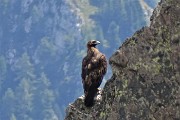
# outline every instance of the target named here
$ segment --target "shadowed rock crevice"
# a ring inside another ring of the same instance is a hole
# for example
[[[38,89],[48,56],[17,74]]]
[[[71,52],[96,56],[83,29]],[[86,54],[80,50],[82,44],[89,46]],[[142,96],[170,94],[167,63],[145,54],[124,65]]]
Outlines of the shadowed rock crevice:
[[[127,39],[120,47],[111,57],[109,61],[113,72],[113,75],[110,80],[107,81],[102,92],[102,100],[94,103],[96,104],[91,108],[86,108],[83,104],[83,99],[79,99],[75,101],[72,105],[81,112],[86,115],[80,115],[75,112],[71,111],[73,109],[68,109],[67,112],[66,120],[74,120],[78,119],[81,120],[86,119],[93,120],[91,119],[102,120],[137,120],[154,119],[165,120],[163,119],[172,120],[176,120],[180,119],[180,13],[180,0],[162,0],[154,11],[151,17],[151,23],[149,27],[144,27],[140,30],[135,33],[132,37]]]

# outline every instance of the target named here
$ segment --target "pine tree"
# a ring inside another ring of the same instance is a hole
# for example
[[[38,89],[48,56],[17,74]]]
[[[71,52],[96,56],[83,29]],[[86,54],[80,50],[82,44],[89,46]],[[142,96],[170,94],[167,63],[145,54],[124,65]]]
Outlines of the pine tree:
[[[10,118],[12,113],[16,112],[15,111],[15,103],[16,105],[15,98],[16,100],[14,92],[11,88],[8,88],[5,93],[3,97],[2,98],[2,102],[0,104],[1,108],[0,106],[0,110],[1,114],[0,119],[5,120]]]

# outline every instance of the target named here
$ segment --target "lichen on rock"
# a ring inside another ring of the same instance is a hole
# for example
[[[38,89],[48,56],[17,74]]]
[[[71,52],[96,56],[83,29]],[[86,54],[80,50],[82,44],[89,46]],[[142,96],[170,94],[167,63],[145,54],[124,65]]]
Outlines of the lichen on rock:
[[[132,37],[127,39],[122,45],[111,57],[109,61],[112,68],[113,74],[110,80],[108,80],[103,89],[102,94],[102,101],[95,105],[91,108],[87,108],[83,106],[83,101],[79,99],[75,101],[75,109],[77,109],[85,115],[81,115],[76,112],[72,111],[67,113],[66,120],[71,120],[75,118],[78,120],[82,120],[86,119],[93,120],[93,119],[98,120],[145,120],[149,119],[156,120],[156,119],[163,120],[180,120],[180,13],[180,0],[161,0],[157,8],[155,9],[151,18],[151,23],[149,27],[144,27],[140,30],[135,33]]]
[[[97,114],[99,110],[98,110],[100,106],[100,104],[102,101],[102,90],[100,89],[99,88],[97,94],[94,99],[95,102],[93,107],[86,107],[84,104],[84,95],[83,95],[77,99],[74,103],[70,104],[69,105],[67,109],[66,110],[67,115],[65,119],[68,120],[82,120],[86,118],[86,120],[92,120],[96,118],[97,116]]]

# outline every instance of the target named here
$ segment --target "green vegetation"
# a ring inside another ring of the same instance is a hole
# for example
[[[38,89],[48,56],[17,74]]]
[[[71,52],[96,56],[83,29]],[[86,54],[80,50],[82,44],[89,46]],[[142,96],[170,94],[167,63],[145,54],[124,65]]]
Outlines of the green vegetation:
[[[94,20],[89,17],[93,15],[98,11],[98,8],[94,6],[92,6],[88,0],[77,0],[71,1],[73,0],[68,0],[68,1],[70,4],[72,8],[73,9],[74,9],[76,14],[82,19],[82,25],[83,23],[82,29],[82,33],[84,36],[84,38],[86,41],[93,38],[96,38],[96,36],[95,32],[92,32],[95,30],[96,24]]]
[[[115,48],[120,46],[118,45],[122,43],[120,42],[125,39],[129,36],[139,28],[144,25],[146,25],[145,17],[141,14],[144,14],[142,9],[139,7],[140,5],[139,1],[135,1],[131,2],[132,1],[116,0],[112,0],[104,2],[105,1],[97,0],[79,0],[71,1],[69,0],[70,3],[72,8],[78,16],[80,16],[83,21],[82,22],[82,34],[85,41],[87,41],[90,39],[97,39],[101,41],[102,41],[104,49],[110,55],[109,51],[111,45]]]
[[[21,57],[17,63],[15,68],[17,72],[16,82],[18,83],[16,87],[14,88],[7,88],[2,98],[2,102],[0,105],[2,106],[1,111],[4,115],[5,118],[8,118],[12,120],[16,120],[16,118],[20,119],[24,119],[31,120],[36,118],[41,119],[49,119],[55,117],[57,117],[53,109],[54,105],[53,104],[55,100],[55,96],[53,90],[49,87],[51,87],[51,83],[44,73],[42,73],[39,77],[34,75],[34,68],[27,53],[24,53]],[[34,116],[35,118],[31,117]],[[10,112],[5,112],[8,111]]]
[[[52,56],[56,55],[57,50],[58,50],[56,45],[54,44],[52,40],[51,40],[47,37],[43,37],[41,40],[40,48],[41,47],[40,49],[42,50],[41,53],[44,54],[48,54]]]
[[[6,75],[5,74],[7,70],[6,59],[2,56],[0,56],[0,76]]]

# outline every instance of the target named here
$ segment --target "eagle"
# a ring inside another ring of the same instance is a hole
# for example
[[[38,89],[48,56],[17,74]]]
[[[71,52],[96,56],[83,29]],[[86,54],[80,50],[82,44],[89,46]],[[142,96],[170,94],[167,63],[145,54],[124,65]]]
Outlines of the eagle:
[[[96,45],[100,44],[100,42],[95,40],[90,40],[87,44],[87,55],[83,58],[82,63],[82,74],[81,74],[85,97],[84,102],[85,106],[90,107],[92,107],[94,103],[94,98],[98,91],[98,87],[101,85],[103,78],[107,71],[107,61],[105,55],[100,52],[96,47]]]

